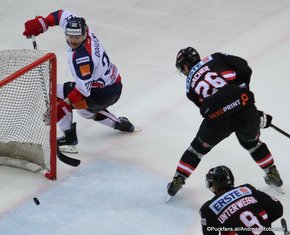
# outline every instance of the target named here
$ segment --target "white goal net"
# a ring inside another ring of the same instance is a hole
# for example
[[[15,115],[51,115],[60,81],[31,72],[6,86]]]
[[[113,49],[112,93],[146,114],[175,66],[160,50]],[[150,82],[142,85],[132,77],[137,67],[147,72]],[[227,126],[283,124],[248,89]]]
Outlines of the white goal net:
[[[55,109],[52,109],[52,99],[55,95],[52,91],[56,81],[56,70],[55,55],[51,53],[47,53],[43,51],[31,50],[7,50],[5,51],[0,51],[0,164],[23,168],[35,172],[47,172],[47,177],[53,179],[56,177],[55,151],[55,145],[52,141],[56,142],[55,131],[55,122],[50,118],[50,124],[46,125],[43,120],[43,116],[46,112],[49,115],[54,115]]]

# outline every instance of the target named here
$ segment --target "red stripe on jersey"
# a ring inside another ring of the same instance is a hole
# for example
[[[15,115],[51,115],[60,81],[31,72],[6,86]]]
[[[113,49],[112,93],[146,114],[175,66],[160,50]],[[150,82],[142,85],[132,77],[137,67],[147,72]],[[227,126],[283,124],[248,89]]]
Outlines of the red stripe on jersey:
[[[119,74],[118,76],[115,83],[121,82],[121,76]]]
[[[63,12],[63,10],[60,10],[53,12],[49,14],[46,18],[47,23],[50,27],[51,26],[59,25],[59,23],[61,16]]]
[[[230,81],[236,79],[236,75],[235,71],[231,70],[226,70],[228,71],[221,72],[221,74],[226,81]]]
[[[116,74],[116,66],[113,66],[112,71],[111,78],[115,78]]]
[[[86,38],[84,46],[86,50],[91,57],[92,53],[92,51],[91,44],[92,46],[91,41],[91,37],[89,35],[89,31],[87,28],[87,38]]]
[[[102,88],[106,85],[100,81],[94,81],[92,84],[92,88]]]
[[[59,23],[59,22],[61,18],[63,11],[64,10],[59,10],[58,13],[58,25]]]
[[[113,64],[110,65],[111,75],[111,79],[112,83],[116,83],[121,82],[121,76],[119,75],[117,71],[117,67]]]
[[[263,211],[258,214],[265,220],[268,220],[268,213],[267,215],[266,211]]]

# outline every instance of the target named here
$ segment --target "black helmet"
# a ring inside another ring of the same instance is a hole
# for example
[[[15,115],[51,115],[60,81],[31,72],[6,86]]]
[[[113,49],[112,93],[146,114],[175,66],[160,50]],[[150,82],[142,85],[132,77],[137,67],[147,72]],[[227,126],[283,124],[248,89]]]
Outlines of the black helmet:
[[[176,66],[178,70],[184,74],[184,65],[186,65],[187,66],[189,70],[200,61],[200,57],[198,53],[195,49],[191,47],[187,47],[187,48],[182,49],[178,52],[176,60]],[[185,75],[187,75],[186,73]]]
[[[231,171],[228,167],[221,165],[223,166],[218,166],[209,170],[209,171],[206,175],[206,180],[207,186],[210,190],[214,185],[215,192],[213,193],[216,193],[226,189],[230,188],[234,186],[234,177]]]
[[[84,35],[86,31],[87,27],[86,23],[84,18],[80,17],[73,17],[69,19],[67,24],[65,28],[65,34],[68,35],[78,36],[79,35]]]

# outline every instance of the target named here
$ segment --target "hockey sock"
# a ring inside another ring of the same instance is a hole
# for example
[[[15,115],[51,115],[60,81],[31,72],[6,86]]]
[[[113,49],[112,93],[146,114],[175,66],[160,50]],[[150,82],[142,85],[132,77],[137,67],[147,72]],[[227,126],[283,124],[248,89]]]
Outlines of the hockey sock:
[[[259,166],[267,173],[268,169],[267,168],[274,164],[274,160],[266,144],[261,142],[258,142],[257,146],[249,150],[250,153],[252,157]]]
[[[113,114],[109,112],[109,111],[105,109],[106,110],[99,111],[96,115],[94,119],[94,120],[99,122],[104,125],[108,126],[112,128],[115,128],[116,123],[119,122],[119,118],[118,118]]]

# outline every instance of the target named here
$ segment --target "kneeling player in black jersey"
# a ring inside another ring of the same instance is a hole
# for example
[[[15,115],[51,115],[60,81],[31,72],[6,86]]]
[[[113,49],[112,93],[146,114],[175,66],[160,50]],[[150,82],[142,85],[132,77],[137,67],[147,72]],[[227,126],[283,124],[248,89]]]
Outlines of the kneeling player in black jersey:
[[[230,169],[225,166],[219,166],[209,170],[206,176],[206,180],[207,186],[215,195],[212,199],[208,201],[201,207],[200,211],[203,234],[239,234],[259,234],[264,235],[269,234],[275,234],[271,227],[271,223],[279,218],[283,215],[283,205],[276,199],[263,192],[256,189],[251,184],[246,184],[234,187],[234,177]]]
[[[240,145],[248,151],[253,159],[261,169],[265,170],[265,183],[279,187],[283,184],[278,171],[274,163],[274,159],[266,144],[260,140],[260,128],[266,128],[270,126],[272,117],[262,111],[258,111],[255,105],[254,96],[249,87],[252,71],[245,60],[236,56],[219,53],[215,53],[206,57],[202,60],[197,52],[193,47],[188,47],[179,51],[176,60],[176,66],[179,71],[186,76],[186,90],[187,96],[200,110],[200,112],[204,119],[201,124],[198,132],[188,148],[183,154],[179,162],[174,176],[172,182],[168,184],[168,194],[173,197],[181,188],[185,181],[197,167],[203,156],[207,154],[213,147],[233,133],[235,133]]]

